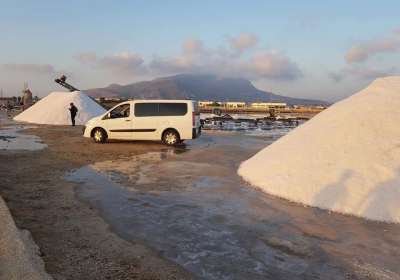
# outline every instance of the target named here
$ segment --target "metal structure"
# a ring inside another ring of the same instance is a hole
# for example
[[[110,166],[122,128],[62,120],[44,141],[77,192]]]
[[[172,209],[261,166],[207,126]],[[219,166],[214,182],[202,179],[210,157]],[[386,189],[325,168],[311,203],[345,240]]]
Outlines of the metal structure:
[[[75,91],[79,91],[80,90],[71,85],[67,83],[66,82],[67,77],[64,75],[63,75],[59,78],[61,79],[55,79],[55,82],[62,86],[66,88],[71,92]]]
[[[64,75],[62,75],[59,79],[55,79],[55,82],[60,85],[68,89],[70,91],[68,92],[80,91],[80,90],[71,85],[67,83],[66,82],[67,77]],[[109,110],[109,108],[100,102],[99,102],[93,98],[88,95],[88,97],[92,99],[92,100],[98,104],[106,110]]]

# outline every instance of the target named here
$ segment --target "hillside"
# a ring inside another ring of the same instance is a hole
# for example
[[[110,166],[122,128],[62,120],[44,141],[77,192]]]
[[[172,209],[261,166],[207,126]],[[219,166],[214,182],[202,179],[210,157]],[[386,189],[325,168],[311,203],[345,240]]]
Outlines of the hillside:
[[[117,84],[112,84],[107,87],[103,88],[88,89],[84,91],[92,97],[96,98],[101,97],[120,97],[136,99],[185,99],[189,98],[194,100],[213,101],[225,100],[253,102],[253,101],[274,102],[285,102],[289,104],[301,104],[305,105],[324,104],[329,104],[323,101],[292,98],[273,94],[259,90],[248,80],[243,78],[218,78],[212,75],[179,74],[179,75],[155,79],[151,81],[146,81],[134,83],[122,86]]]

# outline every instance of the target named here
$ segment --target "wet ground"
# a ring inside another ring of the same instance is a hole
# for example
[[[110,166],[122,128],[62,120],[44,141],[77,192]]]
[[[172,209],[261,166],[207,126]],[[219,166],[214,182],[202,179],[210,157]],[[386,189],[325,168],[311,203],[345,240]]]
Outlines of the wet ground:
[[[237,174],[238,165],[274,141],[266,136],[262,139],[205,133],[198,139],[172,149],[155,142],[110,141],[101,146],[81,137],[81,127],[43,126],[20,131],[21,124],[0,117],[1,134],[7,142],[27,138],[46,147],[40,150],[23,149],[24,145],[12,150],[0,150],[0,159],[2,163],[0,193],[5,200],[19,228],[28,229],[39,246],[48,272],[56,279],[193,279],[200,277],[207,279],[400,279],[400,225],[377,223],[299,205],[272,197],[247,185]]]
[[[399,225],[377,223],[294,204],[268,195],[247,185],[236,173],[240,163],[271,143],[265,140],[204,133],[201,138],[181,146],[131,157],[121,160],[108,160],[72,170],[62,175],[63,180],[78,184],[75,190],[78,199],[89,203],[93,207],[101,211],[101,215],[117,234],[127,240],[145,245],[158,251],[163,257],[173,261],[199,277],[212,279],[400,279],[400,242]]]

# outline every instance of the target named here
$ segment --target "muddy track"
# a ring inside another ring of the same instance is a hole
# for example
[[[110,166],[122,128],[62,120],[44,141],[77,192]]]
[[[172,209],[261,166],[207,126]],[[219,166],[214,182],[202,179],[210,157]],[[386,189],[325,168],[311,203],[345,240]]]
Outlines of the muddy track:
[[[109,226],[102,219],[99,212],[91,207],[89,203],[75,199],[74,184],[60,180],[61,175],[70,169],[100,161],[122,159],[153,150],[158,151],[165,149],[164,145],[156,143],[133,143],[129,142],[103,145],[96,145],[89,139],[83,139],[81,135],[82,127],[72,127],[43,126],[36,129],[27,130],[22,133],[39,136],[48,147],[44,150],[34,151],[0,151],[0,159],[2,166],[0,173],[1,183],[0,194],[5,200],[19,228],[29,230],[32,234],[34,239],[41,249],[42,258],[45,262],[47,271],[56,279],[196,279],[173,263],[159,257],[158,252],[148,249],[141,245],[131,243],[124,240],[109,230]]]

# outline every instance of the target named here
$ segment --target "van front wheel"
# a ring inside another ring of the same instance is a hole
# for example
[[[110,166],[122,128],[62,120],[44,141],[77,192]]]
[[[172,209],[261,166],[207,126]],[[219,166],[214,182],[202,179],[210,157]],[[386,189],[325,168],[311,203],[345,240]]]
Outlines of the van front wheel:
[[[105,132],[104,130],[100,128],[96,128],[93,133],[93,138],[96,143],[103,143],[105,142],[107,137]]]
[[[166,144],[170,146],[174,146],[178,144],[180,142],[180,138],[178,132],[174,130],[169,130],[165,132],[163,136],[163,140]]]

